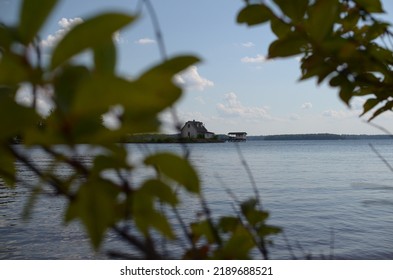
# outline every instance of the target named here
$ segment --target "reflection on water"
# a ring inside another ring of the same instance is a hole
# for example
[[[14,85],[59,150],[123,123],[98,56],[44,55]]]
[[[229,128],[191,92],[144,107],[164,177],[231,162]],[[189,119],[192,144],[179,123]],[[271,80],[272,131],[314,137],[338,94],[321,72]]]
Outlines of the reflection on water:
[[[287,240],[281,236],[274,237],[274,245],[271,249],[271,256],[276,259],[292,258],[287,246],[290,245],[297,256],[301,258],[311,253],[316,258],[329,256],[333,252],[335,258],[354,259],[393,259],[393,185],[391,181],[392,175],[381,160],[369,149],[367,141],[347,141],[251,141],[240,144],[242,152],[255,177],[264,206],[271,213],[270,224],[283,227]],[[91,248],[84,232],[77,222],[65,226],[62,222],[65,202],[60,198],[39,198],[32,212],[30,221],[23,221],[21,215],[30,191],[26,184],[20,185],[15,189],[9,189],[0,184],[0,259],[97,259],[106,257],[105,253],[108,249],[127,251],[127,247],[110,232],[101,252],[96,254]],[[190,144],[191,159],[199,172],[203,185],[205,195],[214,213],[221,215],[232,211],[232,201],[224,188],[230,188],[240,201],[253,195],[250,179],[241,164],[235,145],[228,143],[220,144]],[[187,219],[194,219],[200,209],[198,201],[187,199],[185,205],[178,211]],[[393,144],[386,140],[376,140],[372,143],[387,160],[393,160]],[[50,167],[52,160],[33,150],[30,156],[43,167]],[[22,166],[18,166],[18,170],[30,187],[37,183],[31,173]],[[149,150],[163,149],[181,153],[181,146],[171,145],[148,145]],[[94,152],[81,145],[80,158],[88,165]],[[128,145],[134,159],[141,158],[141,151],[138,146]],[[138,169],[139,174],[135,182],[141,181],[150,175]],[[58,167],[59,176],[67,176],[67,168]]]

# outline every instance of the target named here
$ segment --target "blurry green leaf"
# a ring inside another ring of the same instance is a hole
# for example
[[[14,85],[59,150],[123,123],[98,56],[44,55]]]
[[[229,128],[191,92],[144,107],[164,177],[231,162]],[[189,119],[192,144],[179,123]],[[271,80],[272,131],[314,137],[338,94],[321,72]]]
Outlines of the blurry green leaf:
[[[13,28],[0,24],[0,59],[1,57],[2,52],[4,52],[9,51],[15,39],[15,32]]]
[[[69,66],[63,68],[61,72],[57,75],[54,81],[55,91],[54,99],[56,104],[57,109],[61,110],[62,113],[69,113],[73,105],[74,99],[79,87],[84,80],[89,78],[90,76],[89,72],[87,68],[83,66]]]
[[[0,146],[0,178],[4,181],[7,186],[11,187],[15,187],[16,179],[16,175],[15,160],[14,158],[4,147]]]
[[[71,201],[67,210],[65,220],[68,222],[74,219],[80,219],[86,228],[88,234],[95,249],[99,248],[105,233],[109,227],[113,226],[118,219],[117,206],[117,197],[119,193],[119,188],[107,180],[99,179],[88,181],[81,185],[75,198]]]
[[[355,0],[361,8],[366,10],[367,12],[372,13],[384,13],[380,0]]]
[[[342,74],[338,74],[330,80],[329,84],[333,87],[339,87],[343,85],[348,83],[348,79],[347,79],[346,75]]]
[[[371,98],[369,99],[364,103],[363,108],[363,113],[360,115],[362,116],[375,107],[380,101],[378,99],[374,98]]]
[[[290,0],[292,1],[284,0],[274,0],[274,1],[280,8],[284,14],[290,18],[295,22],[302,21],[308,6],[308,0]]]
[[[247,220],[250,225],[254,227],[262,225],[269,216],[269,213],[267,212],[262,211],[257,208],[258,204],[256,200],[254,199],[250,199],[240,204],[242,213]]]
[[[241,23],[245,23],[249,26],[260,24],[266,22],[271,18],[272,14],[271,10],[264,5],[262,4],[251,4],[253,5],[248,5],[240,11],[237,17],[237,22],[241,24]]]
[[[213,232],[209,222],[206,220],[198,222],[194,223],[191,223],[191,232],[195,242],[200,240],[202,238],[206,238],[207,242],[211,244],[215,243],[216,242],[215,235]]]
[[[234,231],[239,224],[240,224],[240,220],[236,217],[235,217],[227,216],[229,217],[224,217],[220,218],[219,225],[223,232],[229,232]]]
[[[316,54],[310,56],[305,59],[303,59],[301,67],[302,71],[302,75],[301,80],[309,79],[309,78],[313,77],[317,77],[317,80],[318,84],[322,83],[331,73],[336,71],[336,66],[333,66],[325,61],[323,57]]]
[[[132,210],[133,218],[137,227],[146,237],[149,233],[149,229],[153,228],[157,230],[169,238],[174,238],[174,234],[168,220],[166,216],[155,209],[156,204],[154,199],[156,195],[154,192],[150,193],[149,186],[135,191],[133,194],[132,206]]]
[[[387,102],[386,102],[384,106],[375,111],[372,116],[368,121],[371,121],[372,120],[381,114],[388,111],[391,111],[393,107],[393,101],[389,101]]]
[[[181,95],[181,89],[173,84],[174,75],[185,69],[199,60],[191,56],[180,56],[168,60],[150,69],[134,81],[130,81],[111,75],[95,75],[85,81],[80,87],[75,97],[75,101],[73,107],[73,112],[78,115],[84,115],[94,113],[104,114],[109,110],[111,106],[122,105],[125,110],[124,115],[125,115],[124,122],[128,121],[135,122],[144,122],[145,119],[151,122],[157,113],[171,106]]]
[[[354,86],[349,83],[342,83],[340,86],[340,90],[339,95],[342,101],[344,101],[349,107],[349,103],[351,99],[353,96],[353,92]]]
[[[356,26],[357,26],[359,21],[361,17],[358,11],[359,10],[354,8],[350,9],[348,8],[346,12],[349,14],[344,18],[342,20],[342,24],[343,30],[341,30],[345,33],[350,32],[356,30]]]
[[[150,179],[150,180],[145,181],[139,191],[143,194],[145,193],[148,196],[152,197],[156,197],[161,201],[159,202],[164,202],[173,206],[177,205],[179,202],[178,198],[176,194],[172,189],[172,188],[163,182],[159,180]]]
[[[307,30],[309,34],[314,40],[319,41],[325,39],[327,35],[333,31],[333,27],[337,19],[338,19],[339,3],[337,0],[317,0],[314,5],[310,8],[309,13],[309,18],[306,22]]]
[[[37,1],[29,0],[24,0],[22,5],[20,17],[19,30],[22,40],[24,44],[30,43],[36,36],[38,32],[47,19],[49,15],[57,3],[57,0],[41,0]]]
[[[110,39],[104,43],[94,48],[94,54],[95,70],[100,73],[107,74],[113,74],[115,70],[116,62],[116,50],[115,45],[112,38]]]
[[[75,55],[89,48],[95,48],[108,42],[115,32],[132,22],[136,18],[125,14],[115,13],[108,13],[106,14],[101,14],[82,23],[76,26],[67,33],[54,50],[51,62],[51,68],[54,69]]]
[[[303,52],[303,50],[307,43],[307,41],[301,37],[295,34],[289,34],[285,37],[283,37],[278,39],[272,43],[269,47],[269,58],[286,57],[297,55]]]
[[[0,95],[0,117],[3,121],[0,122],[0,139],[8,138],[16,136],[25,131],[25,129],[33,126],[34,127],[38,124],[39,118],[38,116],[32,108],[28,108],[17,104],[13,99],[6,95]],[[6,121],[10,120],[10,116],[12,116],[12,121]]]
[[[287,34],[291,32],[291,26],[283,21],[282,19],[278,18],[272,18],[270,22],[271,26],[271,29],[275,35],[279,38],[286,36]]]
[[[161,173],[174,180],[185,187],[189,192],[199,193],[200,189],[199,180],[198,176],[196,172],[189,162],[185,159],[174,154],[166,153],[158,153],[147,157],[144,161],[146,165],[150,165],[155,167]]]
[[[258,204],[257,200],[255,198],[251,198],[241,203],[241,209],[243,214],[255,209],[255,208]]]
[[[28,80],[30,71],[31,71],[30,67],[24,62],[24,58],[11,53],[7,53],[2,56],[0,54],[0,84],[11,85],[16,85],[24,81]]]
[[[220,259],[235,259],[237,260],[242,259],[250,259],[250,252],[255,246],[255,244],[249,233],[247,229],[242,226],[238,226],[228,240],[224,244],[224,245],[215,252],[214,257]]]
[[[269,235],[273,235],[278,234],[282,232],[282,229],[278,227],[268,225],[264,225],[264,226],[260,228],[257,232],[259,237],[263,238]]]
[[[376,39],[386,33],[390,25],[388,23],[384,23],[376,22],[369,26],[369,27],[366,33],[367,33],[366,38],[364,38],[368,41],[372,41]]]
[[[94,158],[94,162],[93,166],[91,170],[92,176],[96,176],[99,177],[101,173],[102,172],[106,170],[113,170],[128,169],[129,167],[126,161],[126,158],[121,157],[117,157],[110,155],[99,155]]]
[[[138,80],[145,83],[151,83],[155,81],[164,83],[164,85],[169,83],[173,84],[173,76],[186,69],[190,66],[200,61],[197,57],[193,56],[183,55],[181,56],[176,56],[165,61],[153,67],[148,70],[143,74],[142,74]],[[154,85],[157,87],[161,86],[161,84],[157,84],[159,85]]]

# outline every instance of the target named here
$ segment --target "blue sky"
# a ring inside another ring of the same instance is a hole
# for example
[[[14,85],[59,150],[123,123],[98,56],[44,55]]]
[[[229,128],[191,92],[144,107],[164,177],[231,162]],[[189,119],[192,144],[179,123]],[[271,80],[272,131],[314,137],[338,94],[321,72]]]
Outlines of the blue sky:
[[[311,133],[378,134],[382,132],[362,121],[359,117],[364,100],[360,98],[354,99],[351,110],[339,100],[336,90],[325,85],[317,86],[314,80],[303,82],[297,82],[300,75],[299,64],[296,58],[269,61],[265,59],[268,45],[274,38],[271,34],[267,25],[251,28],[235,23],[236,16],[244,2],[240,0],[200,0],[196,1],[176,0],[152,0],[160,22],[169,56],[180,54],[195,54],[203,61],[175,78],[185,89],[183,97],[176,105],[177,113],[180,120],[185,121],[194,119],[204,122],[209,131],[226,134],[230,131],[246,131],[250,135],[261,135],[295,133]],[[159,51],[150,18],[144,8],[141,18],[131,26],[116,36],[119,53],[119,72],[131,78],[150,66],[160,61]],[[50,48],[70,26],[100,11],[113,11],[135,12],[138,0],[62,0],[41,32],[42,44]],[[19,0],[0,0],[0,20],[9,23],[16,23]],[[393,114],[388,113],[378,118],[375,123],[392,130]],[[171,127],[171,118],[169,114],[164,113],[162,119],[164,124],[163,129],[168,132]],[[393,13],[393,1],[384,0],[387,20]]]

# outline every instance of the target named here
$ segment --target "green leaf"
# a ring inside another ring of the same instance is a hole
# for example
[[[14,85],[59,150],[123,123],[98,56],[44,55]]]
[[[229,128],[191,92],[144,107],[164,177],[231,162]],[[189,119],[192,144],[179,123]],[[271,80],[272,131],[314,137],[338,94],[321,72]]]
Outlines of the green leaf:
[[[200,193],[200,188],[199,179],[196,172],[189,162],[185,159],[174,154],[168,153],[157,153],[146,158],[144,162],[147,165],[153,166],[162,174],[174,180],[185,187],[189,191],[195,193]]]
[[[156,194],[153,190],[153,193],[152,193],[149,185],[145,186],[138,190],[133,193],[132,204],[132,212],[135,223],[138,228],[145,236],[149,236],[149,229],[153,228],[157,230],[167,237],[170,238],[174,238],[175,236],[168,220],[166,216],[155,209],[155,200]]]
[[[250,251],[255,248],[255,244],[248,230],[242,226],[238,226],[233,232],[231,236],[224,245],[215,252],[214,257],[220,259],[250,259]]]
[[[112,106],[120,104],[135,115],[148,114],[156,113],[171,106],[181,95],[181,89],[172,83],[174,75],[186,69],[186,68],[199,61],[195,56],[177,56],[155,66],[151,68],[134,81],[130,81],[111,75],[94,75],[90,80],[86,80],[77,93],[74,105],[74,112],[78,114],[85,114],[89,112],[98,112],[105,113]]]
[[[90,180],[81,185],[76,197],[71,201],[67,210],[65,220],[68,222],[74,219],[80,219],[84,225],[91,240],[92,244],[95,249],[99,248],[105,233],[109,227],[113,226],[118,219],[117,206],[117,197],[119,193],[118,187],[109,181],[101,179]]]
[[[39,31],[58,1],[56,0],[42,0],[38,1],[28,0],[24,0],[22,6],[20,16],[19,30],[22,41],[26,44],[30,43],[36,36]]]
[[[372,120],[381,114],[388,111],[391,111],[393,107],[393,101],[388,101],[390,102],[386,102],[386,104],[382,107],[375,111],[371,118],[370,117],[368,121],[371,121]]]
[[[257,209],[258,204],[256,200],[254,199],[249,199],[241,204],[241,209],[242,213],[246,218],[249,224],[255,227],[258,226],[263,225],[265,221],[269,216],[269,213]]]
[[[191,230],[194,241],[198,241],[202,238],[206,238],[207,242],[211,244],[215,243],[216,241],[215,235],[212,230],[211,225],[207,220],[203,220],[205,221],[195,222],[197,223],[191,223]]]
[[[94,48],[94,54],[95,70],[100,73],[107,74],[113,74],[115,70],[116,62],[116,48],[114,43],[112,39],[109,39],[109,40],[101,45],[98,46]]]
[[[13,156],[8,152],[8,150],[1,146],[0,147],[0,155],[1,153],[0,160],[0,179],[2,179],[7,186],[11,187],[15,187],[16,179],[16,175],[15,160]]]
[[[166,203],[172,206],[176,206],[179,202],[178,198],[176,194],[172,189],[172,188],[160,180],[151,179],[146,181],[145,181],[139,191],[142,193],[146,194],[147,196],[156,197],[160,200],[160,202]]]
[[[301,37],[296,34],[289,33],[286,37],[280,38],[273,42],[269,47],[269,58],[286,57],[297,55],[303,52],[307,44],[307,41]]]
[[[335,87],[341,87],[343,85],[348,83],[348,81],[347,77],[343,74],[338,74],[329,81],[330,86]]]
[[[2,52],[6,52],[10,50],[11,49],[11,45],[14,43],[15,39],[15,31],[13,28],[0,24],[0,59],[1,57]]]
[[[55,91],[54,101],[55,101],[57,109],[59,109],[63,114],[70,112],[74,102],[74,99],[79,87],[84,81],[90,77],[89,71],[86,67],[82,66],[69,66],[63,68],[61,72],[56,76],[54,81]]]
[[[183,55],[181,56],[176,56],[167,60],[166,61],[155,66],[150,69],[140,76],[139,80],[140,82],[149,83],[149,84],[155,81],[157,82],[161,82],[173,84],[172,81],[174,75],[186,69],[190,66],[199,62],[200,62],[199,58],[189,55]],[[160,88],[161,83],[155,86]]]
[[[379,104],[380,101],[378,99],[374,98],[371,98],[369,99],[364,103],[363,108],[363,113],[360,115],[362,116],[372,109],[378,104]]]
[[[294,21],[297,22],[302,21],[308,6],[308,0],[290,0],[292,1],[284,0],[274,0],[275,3],[279,6],[283,13]]]
[[[99,155],[94,158],[94,164],[91,170],[91,176],[94,176],[99,177],[103,171],[110,170],[130,169],[126,161],[126,158],[122,157],[117,157],[110,155]]]
[[[349,103],[350,101],[353,96],[353,85],[352,85],[349,83],[344,83],[343,85],[342,83],[339,94],[341,100],[344,102],[349,106]]]
[[[228,216],[226,217],[221,217],[219,221],[219,226],[222,230],[224,232],[231,232],[233,231],[241,224],[239,218],[235,217]]]
[[[34,127],[38,124],[39,118],[38,116],[32,108],[28,108],[17,104],[13,99],[6,95],[0,95],[0,119],[3,119],[0,123],[0,139],[5,139],[17,136],[24,133],[26,129],[30,127]],[[12,115],[12,121],[4,121],[5,120],[9,120]]]
[[[264,225],[264,226],[260,228],[257,232],[259,237],[263,238],[269,235],[273,235],[278,234],[282,232],[282,229],[279,227],[272,226],[268,225]]]
[[[363,9],[370,13],[384,13],[384,11],[381,3],[380,0],[356,0],[357,4]]]
[[[271,10],[269,8],[262,4],[251,4],[253,5],[248,5],[240,11],[237,17],[237,22],[241,24],[244,23],[248,25],[249,26],[260,24],[266,22],[271,18],[273,14]]]
[[[278,18],[272,18],[270,22],[271,26],[271,29],[275,35],[279,38],[285,37],[285,36],[291,32],[291,26],[283,21],[282,19]]]
[[[31,71],[30,67],[25,64],[22,57],[11,53],[7,53],[2,56],[0,54],[0,84],[7,85],[17,85],[22,82],[28,80],[30,75]]]
[[[136,18],[129,15],[118,13],[107,13],[105,14],[101,14],[78,25],[69,31],[59,43],[53,53],[51,64],[51,68],[54,69],[69,59],[87,49],[90,48],[94,49],[101,45],[105,45],[115,32],[132,22]]]
[[[310,18],[306,21],[306,25],[308,33],[313,39],[317,41],[321,41],[327,37],[333,31],[333,27],[339,15],[339,2],[336,0],[317,0],[313,6],[310,9],[308,13]]]

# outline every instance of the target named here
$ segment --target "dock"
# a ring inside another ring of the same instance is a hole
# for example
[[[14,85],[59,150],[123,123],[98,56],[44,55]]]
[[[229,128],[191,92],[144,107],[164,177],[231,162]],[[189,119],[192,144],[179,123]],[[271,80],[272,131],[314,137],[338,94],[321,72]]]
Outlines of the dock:
[[[228,141],[231,142],[243,142],[247,140],[246,135],[247,137],[247,133],[245,132],[229,132],[228,135]]]

